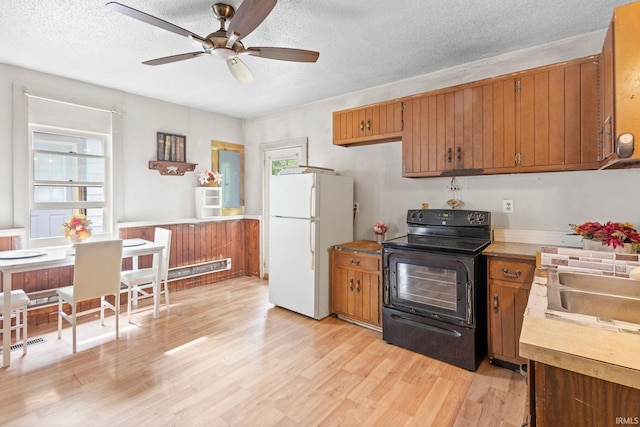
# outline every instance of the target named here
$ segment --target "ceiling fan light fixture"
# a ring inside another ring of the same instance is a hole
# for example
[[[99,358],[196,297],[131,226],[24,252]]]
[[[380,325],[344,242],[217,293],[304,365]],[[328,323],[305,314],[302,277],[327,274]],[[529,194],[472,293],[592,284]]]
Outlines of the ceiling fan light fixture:
[[[212,50],[211,51],[212,54],[217,56],[223,59],[228,60],[235,58],[237,56],[236,52],[231,49],[224,47],[220,47]]]

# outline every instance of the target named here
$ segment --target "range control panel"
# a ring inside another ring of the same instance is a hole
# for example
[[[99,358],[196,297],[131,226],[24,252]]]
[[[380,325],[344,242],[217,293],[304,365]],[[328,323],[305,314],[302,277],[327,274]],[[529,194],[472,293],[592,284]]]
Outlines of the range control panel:
[[[466,227],[473,226],[490,227],[490,223],[491,216],[490,212],[482,211],[458,210],[422,209],[417,209],[413,210],[409,210],[407,214],[407,225],[438,226],[461,226]]]

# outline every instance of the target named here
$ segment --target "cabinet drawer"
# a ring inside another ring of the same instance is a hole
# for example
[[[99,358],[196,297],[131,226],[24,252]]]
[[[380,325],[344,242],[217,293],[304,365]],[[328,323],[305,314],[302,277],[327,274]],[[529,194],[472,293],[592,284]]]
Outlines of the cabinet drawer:
[[[489,278],[492,280],[497,280],[523,284],[531,284],[535,270],[535,261],[517,260],[502,258],[493,258],[489,257]]]
[[[366,255],[350,252],[342,252],[336,251],[334,254],[334,262],[336,266],[355,268],[376,272],[380,271],[380,257],[372,255]]]

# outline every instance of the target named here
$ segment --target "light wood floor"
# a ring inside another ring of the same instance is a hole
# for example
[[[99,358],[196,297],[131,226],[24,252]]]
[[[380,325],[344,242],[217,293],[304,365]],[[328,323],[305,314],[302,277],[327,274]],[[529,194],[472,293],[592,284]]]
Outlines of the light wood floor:
[[[12,351],[12,367],[0,370],[0,425],[33,426],[358,426],[520,426],[524,416],[526,380],[517,373],[482,362],[478,372],[473,373],[385,343],[380,333],[333,318],[316,321],[271,305],[267,300],[267,282],[253,278],[239,278],[172,294],[172,306],[169,314],[162,308],[159,319],[154,320],[148,304],[132,317],[133,325],[126,324],[126,313],[122,315],[120,339],[114,340],[114,316],[107,317],[104,328],[94,319],[78,326],[78,354],[71,355],[71,331],[66,324],[60,342],[51,326],[30,329],[29,338],[45,337],[46,342],[29,346],[26,358],[20,351]]]

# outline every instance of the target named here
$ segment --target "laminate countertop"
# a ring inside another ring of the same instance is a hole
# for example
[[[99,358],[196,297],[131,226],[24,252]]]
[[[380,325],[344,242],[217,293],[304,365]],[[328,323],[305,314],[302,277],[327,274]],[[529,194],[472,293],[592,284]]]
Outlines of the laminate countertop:
[[[580,324],[557,318],[549,317],[545,314],[547,306],[547,270],[538,269],[534,278],[523,322],[520,338],[520,355],[531,360],[619,384],[640,389],[640,333],[622,332],[618,330]]]
[[[540,251],[542,245],[538,244],[507,242],[493,242],[488,247],[483,250],[483,254],[487,256],[491,256],[510,257],[524,259],[536,259],[536,253]]]

